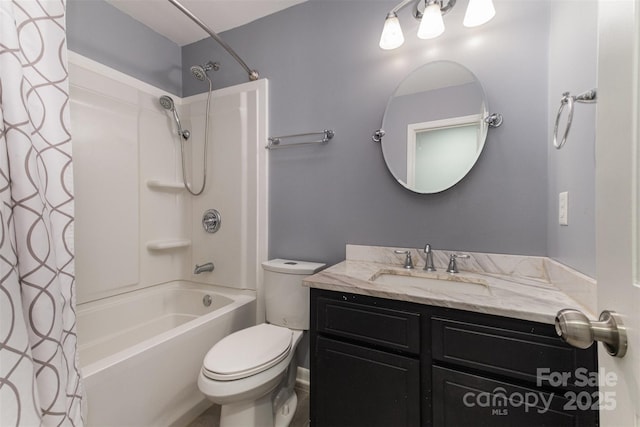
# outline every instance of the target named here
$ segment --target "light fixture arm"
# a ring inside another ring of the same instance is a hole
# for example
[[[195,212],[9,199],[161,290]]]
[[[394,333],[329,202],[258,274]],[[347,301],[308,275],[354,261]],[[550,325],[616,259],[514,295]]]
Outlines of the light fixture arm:
[[[417,0],[414,10],[413,15],[416,20],[421,20],[423,16],[425,8],[431,3],[435,3],[439,4],[441,12],[443,16],[447,14],[456,4],[456,0],[426,0]],[[447,2],[445,6],[445,1]]]
[[[456,0],[403,0],[394,7],[387,15],[392,15],[396,14],[401,10],[411,3],[415,3],[415,8],[413,14],[414,18],[418,19],[418,20],[422,19],[423,12],[427,5],[433,3],[439,3],[442,14],[444,15],[450,11],[456,4]]]
[[[387,16],[396,14],[402,9],[409,4],[416,1],[417,0],[403,0],[394,7],[387,15]]]

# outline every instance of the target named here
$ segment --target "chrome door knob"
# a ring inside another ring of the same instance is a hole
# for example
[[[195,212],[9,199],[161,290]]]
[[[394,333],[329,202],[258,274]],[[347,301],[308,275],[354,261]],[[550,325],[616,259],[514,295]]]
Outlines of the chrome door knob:
[[[612,311],[604,311],[601,313],[598,321],[590,321],[585,314],[577,310],[571,309],[563,309],[558,312],[555,319],[555,328],[557,333],[564,341],[573,346],[578,348],[585,349],[591,346],[594,341],[601,341],[609,354],[616,357],[624,357],[627,350],[627,334],[620,315]]]

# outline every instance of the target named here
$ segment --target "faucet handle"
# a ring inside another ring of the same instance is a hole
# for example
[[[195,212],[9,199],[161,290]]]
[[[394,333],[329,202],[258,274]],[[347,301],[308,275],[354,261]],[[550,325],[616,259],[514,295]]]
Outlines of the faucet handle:
[[[467,254],[451,254],[449,263],[448,267],[446,271],[449,273],[459,273],[456,261],[457,258],[463,259],[467,259],[471,256]]]
[[[406,269],[413,269],[414,267],[412,259],[411,252],[407,250],[395,250],[394,253],[398,254],[402,254],[406,255],[403,267]]]

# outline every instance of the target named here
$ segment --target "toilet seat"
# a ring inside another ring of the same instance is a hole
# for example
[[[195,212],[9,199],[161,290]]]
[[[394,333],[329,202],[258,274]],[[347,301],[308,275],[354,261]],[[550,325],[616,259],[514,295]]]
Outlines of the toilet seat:
[[[205,357],[202,372],[208,378],[219,381],[230,381],[245,378],[260,373],[278,364],[288,356],[292,347],[292,333],[290,329],[270,324],[264,323],[231,334],[221,340],[211,348]]]

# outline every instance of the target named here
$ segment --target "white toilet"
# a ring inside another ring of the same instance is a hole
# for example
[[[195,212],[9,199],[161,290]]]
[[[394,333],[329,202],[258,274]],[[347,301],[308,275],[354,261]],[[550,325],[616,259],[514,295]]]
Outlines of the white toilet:
[[[210,349],[205,357],[198,381],[199,390],[210,400],[221,405],[220,427],[287,427],[293,416],[297,403],[297,398],[293,389],[296,374],[295,351],[304,331],[309,328],[309,289],[302,286],[303,278],[322,269],[325,264],[279,259],[263,262],[266,322],[234,333],[222,339]]]

